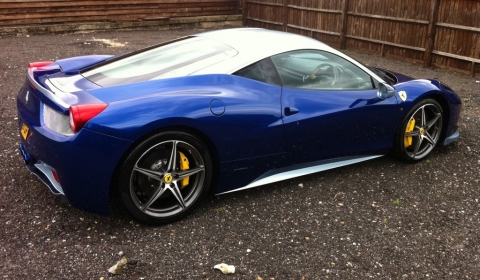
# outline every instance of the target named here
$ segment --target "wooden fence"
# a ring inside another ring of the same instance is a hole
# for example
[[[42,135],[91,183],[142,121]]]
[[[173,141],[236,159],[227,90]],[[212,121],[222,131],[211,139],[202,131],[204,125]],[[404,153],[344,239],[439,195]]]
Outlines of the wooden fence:
[[[38,24],[53,23],[65,23],[95,21],[112,21],[116,22],[127,21],[134,21],[153,20],[165,18],[178,17],[205,16],[238,14],[239,10],[239,4],[238,0],[114,0],[110,1],[100,0],[12,0],[0,0],[0,27]]]
[[[384,55],[392,56],[415,63],[421,64],[425,67],[434,66],[460,70],[474,76],[480,72],[480,1],[475,0],[317,0],[241,0],[244,25],[286,31],[306,35],[343,49],[347,47],[364,49]]]

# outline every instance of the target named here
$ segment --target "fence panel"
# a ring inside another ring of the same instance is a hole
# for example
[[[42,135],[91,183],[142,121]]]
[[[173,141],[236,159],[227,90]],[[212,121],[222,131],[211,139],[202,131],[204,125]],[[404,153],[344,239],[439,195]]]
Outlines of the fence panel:
[[[411,0],[395,1],[397,0],[350,0],[348,9],[347,34],[347,46],[358,48],[366,49],[383,54],[388,54],[394,56],[400,56],[406,59],[417,60],[423,60],[424,53],[424,49],[430,11],[424,7],[419,7],[421,1]],[[402,46],[407,46],[412,48],[406,48]]]
[[[288,19],[287,24],[287,31],[309,36],[319,40],[333,44],[339,44],[339,39],[341,24],[338,23],[341,21],[341,1],[329,0],[330,1],[295,0],[288,1],[287,10]]]
[[[246,11],[246,25],[252,27],[257,27],[275,30],[283,30],[283,0],[267,0],[257,1],[245,0],[249,10]]]
[[[437,33],[435,39],[435,49],[433,52],[432,64],[439,67],[456,68],[471,72],[473,75],[479,72],[480,56],[480,1],[454,0],[444,1],[441,1],[439,9],[438,21],[436,25]],[[460,56],[465,58],[459,59],[448,55]],[[466,59],[471,58],[471,60]]]
[[[0,0],[0,27],[19,25],[25,25],[49,23],[63,23],[89,21],[139,21],[157,18],[164,18],[194,16],[221,15],[237,14],[239,6],[238,0],[144,0],[130,1],[126,0],[106,1],[79,0],[75,1],[63,0],[21,0],[11,1]]]
[[[434,65],[438,67],[453,68],[474,75],[479,72],[480,56],[480,0],[404,0],[400,1],[396,0],[242,0],[246,26],[254,26],[286,31],[309,36],[340,48],[359,48],[382,55],[386,55],[426,66]]]

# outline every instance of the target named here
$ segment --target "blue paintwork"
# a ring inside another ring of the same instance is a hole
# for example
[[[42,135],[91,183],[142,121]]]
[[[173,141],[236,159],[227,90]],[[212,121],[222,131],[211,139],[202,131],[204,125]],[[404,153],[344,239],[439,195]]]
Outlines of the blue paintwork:
[[[28,123],[32,134],[27,141],[22,141],[23,148],[29,155],[32,164],[40,160],[52,167],[57,171],[65,196],[70,204],[75,207],[86,211],[107,214],[108,210],[109,186],[111,182],[109,175],[113,174],[115,166],[106,163],[119,161],[121,155],[116,151],[128,149],[132,142],[82,128],[81,132],[71,137],[65,137],[51,131],[43,126],[38,126]],[[42,174],[30,164],[30,170],[36,174]],[[21,123],[27,122],[24,118],[20,118]]]
[[[336,91],[301,90],[297,89],[283,88],[282,103],[285,108],[295,108],[299,112],[283,118],[288,146],[289,159],[295,164],[338,157],[362,154],[383,153],[391,148],[392,141],[396,127],[391,125],[398,120],[398,103],[395,97],[384,99],[377,98],[377,90]]]
[[[439,143],[443,143],[445,138],[453,134],[458,131],[458,122],[462,105],[461,100],[455,92],[446,86],[442,84],[437,80],[423,80],[425,79],[413,80],[410,78],[409,82],[404,82],[394,85],[398,96],[398,92],[403,90],[407,92],[407,100],[400,105],[404,109],[399,116],[402,120],[414,104],[420,100],[426,98],[435,98],[445,105],[444,108],[445,117],[448,122],[445,128]]]
[[[27,140],[20,140],[30,170],[37,174],[42,173],[32,165],[39,160],[56,169],[66,198],[74,206],[83,210],[99,213],[108,213],[108,197],[116,169],[125,155],[148,134],[174,129],[185,129],[203,139],[210,146],[210,151],[218,161],[219,169],[215,193],[224,193],[246,186],[277,170],[286,170],[291,173],[297,166],[304,166],[310,162],[327,162],[331,165],[332,158],[373,157],[388,152],[392,147],[395,132],[408,111],[418,100],[428,97],[436,97],[447,105],[446,132],[440,143],[457,132],[457,124],[461,103],[457,94],[435,80],[416,80],[397,74],[400,83],[394,85],[397,95],[386,99],[377,98],[376,90],[354,91],[322,91],[289,89],[231,75],[215,74],[166,79],[106,88],[101,88],[84,79],[78,79],[75,85],[80,90],[70,93],[76,96],[74,104],[103,102],[109,104],[105,110],[87,123],[80,132],[70,137],[60,135],[45,127],[40,120],[42,104],[51,102],[26,82],[18,94],[19,127],[24,123],[29,126],[31,134]],[[36,75],[36,81],[46,88],[45,80],[48,75],[56,77],[74,77],[83,68],[110,58],[112,56],[90,56],[57,61],[63,72],[53,66],[51,71]],[[407,99],[404,103],[397,94],[403,90],[407,92]],[[67,110],[57,108],[58,110],[67,115]],[[30,97],[26,103],[27,90]]]

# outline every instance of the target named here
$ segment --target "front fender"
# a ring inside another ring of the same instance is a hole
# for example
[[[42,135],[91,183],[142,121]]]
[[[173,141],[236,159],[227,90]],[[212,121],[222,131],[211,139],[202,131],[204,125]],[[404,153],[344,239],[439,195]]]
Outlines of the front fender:
[[[396,95],[400,103],[399,105],[401,110],[400,115],[400,120],[403,120],[412,107],[419,101],[426,98],[433,98],[441,104],[444,112],[444,131],[440,140],[441,144],[445,138],[457,132],[458,128],[458,121],[462,104],[460,99],[456,93],[451,89],[437,80],[418,79],[409,81],[395,85]]]

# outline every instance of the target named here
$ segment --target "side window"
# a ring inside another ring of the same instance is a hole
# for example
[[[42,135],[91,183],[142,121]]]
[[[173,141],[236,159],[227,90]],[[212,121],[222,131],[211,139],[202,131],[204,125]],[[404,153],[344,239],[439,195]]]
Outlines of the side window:
[[[248,66],[234,73],[235,75],[255,80],[266,83],[277,85],[281,85],[280,79],[270,58],[267,58],[262,60]]]
[[[351,90],[374,89],[371,77],[365,72],[357,66],[341,57],[327,52],[311,50],[303,50],[284,53],[273,56],[272,60],[285,87],[307,89],[330,90]]]

